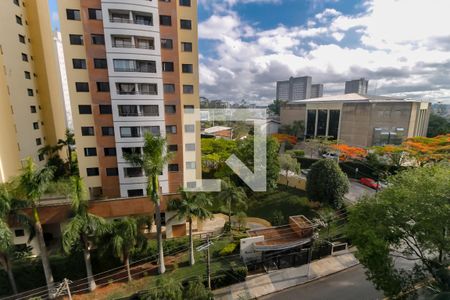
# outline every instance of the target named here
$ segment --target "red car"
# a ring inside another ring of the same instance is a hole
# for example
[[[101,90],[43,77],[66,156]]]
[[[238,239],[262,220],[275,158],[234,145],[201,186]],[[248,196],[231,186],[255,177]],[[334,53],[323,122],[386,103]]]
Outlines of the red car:
[[[360,181],[360,183],[373,189],[377,190],[381,188],[381,185],[379,184],[374,180],[370,178],[361,178]]]

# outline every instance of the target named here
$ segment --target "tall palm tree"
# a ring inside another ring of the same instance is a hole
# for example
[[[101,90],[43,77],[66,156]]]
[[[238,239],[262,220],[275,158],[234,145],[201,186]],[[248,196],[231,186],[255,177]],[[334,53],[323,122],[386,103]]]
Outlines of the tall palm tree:
[[[63,139],[59,139],[56,147],[67,147],[66,151],[67,151],[68,160],[69,168],[69,175],[74,175],[78,174],[78,169],[76,168],[76,164],[74,161],[73,155],[73,151],[75,146],[75,141],[74,134],[71,130],[67,129],[66,130],[65,137],[64,141]]]
[[[181,199],[172,199],[168,204],[168,209],[173,211],[177,211],[176,215],[172,218],[176,217],[180,219],[184,219],[188,221],[189,227],[189,240],[190,262],[190,266],[194,265],[195,261],[194,252],[192,232],[192,226],[193,218],[200,220],[204,220],[211,217],[212,213],[206,208],[211,206],[211,202],[205,193],[193,193],[187,192],[182,189],[181,188],[180,193]]]
[[[32,220],[37,239],[46,280],[48,290],[50,298],[54,298],[53,291],[54,285],[54,281],[43,234],[43,230],[38,210],[37,208],[41,199],[41,198],[52,182],[54,172],[52,168],[44,168],[38,169],[32,159],[28,158],[20,174],[17,179],[17,184],[16,191],[18,195],[32,210]]]
[[[7,273],[13,293],[16,294],[18,292],[14,276],[12,270],[12,265],[11,261],[10,256],[12,245],[12,233],[7,223],[7,219],[11,210],[11,199],[8,194],[8,193],[2,185],[0,188],[0,265],[4,268]]]
[[[147,195],[154,204],[155,205],[155,209],[157,232],[157,239],[159,258],[159,273],[163,274],[165,271],[164,254],[163,250],[162,237],[161,213],[159,187],[160,188],[158,177],[163,171],[164,166],[170,158],[170,156],[167,152],[167,147],[166,140],[159,136],[154,136],[149,133],[146,133],[144,139],[144,144],[142,153],[137,153],[125,154],[124,158],[133,165],[142,168],[147,178]]]
[[[77,176],[70,177],[71,187],[72,211],[74,216],[65,227],[63,234],[63,250],[68,253],[78,244],[82,245],[88,283],[90,291],[95,290],[96,284],[93,275],[90,252],[92,245],[92,238],[98,236],[105,234],[109,229],[105,220],[101,217],[88,213],[88,200],[86,200],[84,186],[81,178]]]
[[[226,180],[222,180],[222,187],[220,193],[219,191],[218,199],[225,208],[228,213],[228,222],[231,229],[231,218],[233,211],[234,211],[246,208],[247,206],[246,200],[247,198],[246,194],[243,188],[236,186],[233,182],[228,179],[224,179]]]

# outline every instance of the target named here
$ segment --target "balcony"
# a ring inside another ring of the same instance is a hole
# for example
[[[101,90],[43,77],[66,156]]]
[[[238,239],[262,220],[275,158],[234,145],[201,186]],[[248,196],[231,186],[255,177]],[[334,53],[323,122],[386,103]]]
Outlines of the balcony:
[[[121,23],[132,24],[149,26],[153,26],[153,18],[152,14],[148,14],[140,12],[128,11],[111,11],[110,9],[109,13],[110,17],[109,19],[111,23]]]
[[[116,83],[116,86],[117,94],[122,95],[158,95],[157,84],[145,83],[140,83],[136,84],[132,83]]]
[[[154,38],[144,38],[132,36],[133,37],[122,37],[112,36],[112,47],[115,48],[126,48],[143,49],[154,50],[155,48]]]
[[[152,73],[156,73],[156,62],[154,61],[129,60],[125,59],[114,59],[113,62],[114,67],[114,71],[119,72],[135,72]]]

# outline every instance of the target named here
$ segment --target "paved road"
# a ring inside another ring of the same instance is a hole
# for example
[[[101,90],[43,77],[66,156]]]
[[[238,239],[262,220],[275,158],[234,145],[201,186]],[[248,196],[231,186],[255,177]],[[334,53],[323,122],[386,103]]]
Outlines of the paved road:
[[[361,184],[360,183],[353,180],[350,180],[350,187],[349,191],[345,196],[347,204],[351,205],[356,203],[361,197],[365,195],[370,195],[368,196],[375,194],[375,190]]]
[[[358,265],[342,272],[302,285],[292,288],[260,298],[264,300],[327,300],[338,300],[342,299],[349,300],[368,300],[383,299],[382,293],[376,290],[371,282],[367,281],[362,265]]]

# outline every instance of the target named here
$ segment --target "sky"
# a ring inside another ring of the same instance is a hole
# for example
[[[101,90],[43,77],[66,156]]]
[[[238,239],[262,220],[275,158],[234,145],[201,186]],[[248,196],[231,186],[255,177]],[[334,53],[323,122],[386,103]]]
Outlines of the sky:
[[[343,93],[345,81],[362,77],[369,79],[369,94],[402,96],[450,103],[450,19],[448,15],[450,8],[450,0],[198,0],[200,69],[200,95],[212,99],[220,99],[234,101],[245,99],[250,102],[265,103],[275,99],[276,80],[285,80],[292,76],[312,76],[313,83],[324,83],[324,95],[339,94]],[[57,23],[56,0],[50,0],[54,27],[58,27]]]

